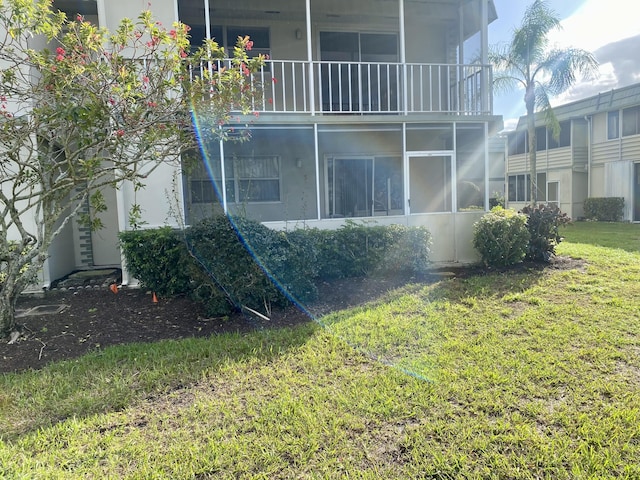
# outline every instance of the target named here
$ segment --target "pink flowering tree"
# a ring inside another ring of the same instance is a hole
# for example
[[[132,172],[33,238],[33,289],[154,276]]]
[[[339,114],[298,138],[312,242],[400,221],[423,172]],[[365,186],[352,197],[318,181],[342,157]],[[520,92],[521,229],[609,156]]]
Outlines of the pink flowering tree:
[[[250,59],[246,52],[253,46],[249,38],[239,38],[231,62],[220,63],[225,56],[223,48],[209,40],[195,51],[189,43],[189,27],[179,22],[167,28],[154,21],[150,12],[144,12],[135,20],[124,19],[114,33],[101,29],[80,17],[70,18],[52,8],[52,0],[3,0],[0,7],[0,337],[16,336],[15,305],[19,296],[41,270],[52,242],[74,217],[92,228],[100,228],[100,220],[79,212],[87,210],[98,213],[107,209],[101,192],[106,188],[118,188],[125,180],[142,189],[146,179],[158,165],[169,162],[181,162],[182,154],[197,147],[191,117],[194,109],[212,121],[209,135],[219,135],[232,112],[250,113],[250,106],[260,87],[251,83],[251,75],[265,60],[260,57]],[[130,221],[135,222],[140,209],[133,205]]]

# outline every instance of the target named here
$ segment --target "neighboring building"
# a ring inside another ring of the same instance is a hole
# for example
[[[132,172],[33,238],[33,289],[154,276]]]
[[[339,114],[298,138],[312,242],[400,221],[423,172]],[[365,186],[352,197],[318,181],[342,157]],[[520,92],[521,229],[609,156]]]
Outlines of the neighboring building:
[[[437,262],[473,262],[479,257],[472,247],[473,225],[488,208],[490,194],[503,185],[501,173],[496,176],[490,165],[489,139],[502,128],[502,118],[492,114],[491,69],[488,63],[488,24],[497,17],[492,0],[168,0],[147,2],[158,20],[167,25],[178,19],[190,26],[194,44],[209,36],[231,49],[238,35],[249,35],[254,43],[252,52],[270,55],[258,77],[265,83],[262,101],[255,105],[256,116],[237,117],[237,124],[225,127],[237,132],[250,124],[251,141],[202,144],[203,165],[186,175],[166,167],[148,180],[146,189],[135,193],[148,227],[189,224],[216,211],[241,212],[274,228],[312,227],[337,228],[348,219],[427,226],[434,237],[432,259]],[[45,283],[75,269],[122,265],[117,240],[118,232],[129,227],[125,215],[135,196],[132,188],[126,187],[109,195],[110,210],[101,216],[106,228],[96,232],[82,232],[77,228],[53,247]],[[147,3],[121,0],[55,1],[54,5],[72,15],[78,13],[112,30],[123,17],[135,17]],[[177,203],[183,211],[175,219],[171,213]],[[73,245],[73,256],[61,252]]]
[[[537,138],[537,180],[539,201],[556,204],[574,220],[584,216],[583,204],[587,197],[623,197],[625,202],[623,220],[640,222],[640,83],[631,86],[614,90],[553,108],[561,126],[560,140],[555,140],[546,128],[542,114],[536,114]],[[529,167],[527,149],[526,117],[521,117],[516,129],[508,134],[509,141],[506,172],[507,186],[507,202],[510,207],[518,209],[525,205],[529,198]]]

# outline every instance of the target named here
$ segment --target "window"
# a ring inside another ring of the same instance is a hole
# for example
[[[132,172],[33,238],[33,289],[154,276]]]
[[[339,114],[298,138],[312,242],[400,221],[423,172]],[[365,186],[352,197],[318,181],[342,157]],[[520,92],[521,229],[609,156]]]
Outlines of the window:
[[[240,202],[271,202],[280,201],[279,159],[275,157],[246,157],[234,159],[235,187],[235,198],[238,198]]]
[[[512,175],[508,177],[508,201],[517,202],[523,202],[528,200],[528,181],[529,176],[524,174],[519,175]]]
[[[564,122],[560,122],[560,130],[559,137],[556,141],[551,131],[548,132],[549,137],[548,140],[548,149],[553,149],[557,148],[570,146],[571,142],[571,124],[569,120]]]
[[[238,37],[250,36],[249,37],[253,43],[253,48],[249,51],[247,51],[247,55],[252,58],[262,54],[266,56],[270,56],[270,43],[269,28],[265,27],[233,27],[227,27],[226,42],[226,46],[229,56],[233,56],[233,49],[237,42]]]
[[[508,201],[513,202],[524,202],[530,199],[530,174],[520,174],[518,175],[512,175],[508,177]],[[546,201],[546,173],[537,173],[537,201]]]
[[[623,125],[623,133],[622,131],[623,136],[627,136],[640,134],[640,106],[628,108],[623,110]]]
[[[547,197],[546,192],[546,173],[537,173],[537,200],[540,202],[545,202]]]
[[[543,151],[547,149],[547,129],[544,127],[539,127],[535,129],[536,133],[536,151]],[[549,135],[550,137],[553,135]]]
[[[241,203],[280,202],[280,159],[275,156],[264,156],[262,157],[234,157],[225,160],[225,181],[226,199],[228,203]],[[203,168],[199,173],[192,176],[190,183],[192,203],[212,203],[217,200],[214,190],[214,183],[208,178],[204,178]],[[220,187],[222,179],[219,159],[213,167],[213,176],[216,186]]]
[[[619,111],[612,111],[608,112],[607,123],[607,139],[615,139],[619,137]]]
[[[525,131],[521,131],[519,132],[515,132],[509,135],[509,155],[514,155],[523,154],[527,152],[527,135]]]
[[[550,182],[547,184],[548,198],[547,202],[551,205],[559,206],[559,182]]]
[[[399,42],[397,33],[330,32],[332,31],[320,32],[320,57],[324,63],[320,63],[322,104],[325,111],[398,111],[398,89],[397,84],[400,73],[398,63],[399,53]],[[353,62],[364,62],[368,65],[360,65]]]

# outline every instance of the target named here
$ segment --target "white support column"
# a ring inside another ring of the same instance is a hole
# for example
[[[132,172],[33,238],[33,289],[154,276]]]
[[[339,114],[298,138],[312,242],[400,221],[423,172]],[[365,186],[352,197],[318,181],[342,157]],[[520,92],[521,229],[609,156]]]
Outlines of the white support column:
[[[107,25],[106,7],[105,2],[108,0],[97,0],[98,21],[99,27],[106,27]]]
[[[226,216],[228,213],[228,208],[226,192],[226,182],[225,167],[224,144],[224,140],[221,138],[219,141],[220,163],[221,165],[221,181],[222,199],[223,211]]]
[[[482,107],[483,113],[492,111],[491,98],[490,91],[492,87],[490,82],[488,69],[484,68],[489,63],[488,56],[489,47],[488,40],[488,0],[481,0],[481,62],[483,66],[482,75]]]
[[[465,64],[464,31],[464,9],[461,3],[458,8],[458,35],[459,51],[458,53],[459,57],[457,62],[459,66]],[[457,97],[456,101],[457,105],[457,111],[461,113],[464,109],[465,98],[464,100],[464,67],[460,66],[457,69]]]
[[[458,184],[457,165],[457,149],[458,125],[455,121],[453,124],[453,153],[451,157],[451,161],[450,165],[451,171],[451,211],[454,215],[458,210],[457,191]],[[455,218],[454,220],[454,227],[455,225]]]
[[[400,54],[400,61],[402,65],[403,77],[403,111],[406,116],[408,113],[408,86],[406,58],[405,19],[405,7],[404,0],[399,0],[399,20]]]
[[[313,64],[312,34],[311,11],[311,0],[306,0],[306,20],[307,54],[308,66],[309,88],[309,98],[311,115],[316,115],[315,98],[315,78]]]
[[[119,233],[127,230],[128,216],[128,211],[129,207],[126,202],[124,192],[126,188],[127,192],[132,186],[130,181],[123,181],[121,186],[115,190],[118,228]],[[122,285],[127,286],[132,281],[126,265],[126,259],[124,253],[121,248],[120,258],[121,266]]]
[[[489,210],[489,200],[490,196],[489,187],[490,166],[489,157],[489,131],[488,124],[486,121],[484,124],[484,186],[485,196],[484,203],[486,212]]]
[[[174,8],[174,21],[178,22],[180,20],[179,15],[178,0],[174,0],[173,2]]]
[[[204,0],[204,4],[205,24],[205,31],[206,37],[207,39],[211,39],[211,30],[210,13],[210,9],[209,0]]]
[[[317,220],[321,220],[321,206],[320,183],[320,163],[319,156],[318,127],[317,123],[314,123],[314,139],[315,165],[316,187],[316,196],[317,216]]]

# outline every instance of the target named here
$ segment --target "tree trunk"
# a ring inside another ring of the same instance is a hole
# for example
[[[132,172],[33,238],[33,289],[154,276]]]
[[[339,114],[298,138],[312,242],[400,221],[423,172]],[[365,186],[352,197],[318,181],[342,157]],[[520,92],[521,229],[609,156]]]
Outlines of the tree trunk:
[[[0,291],[0,338],[8,338],[17,328],[15,314],[15,309],[17,301],[19,297],[19,293],[14,293],[11,289],[7,290],[6,283]]]
[[[527,127],[529,156],[529,173],[530,177],[529,182],[530,196],[530,202],[532,206],[536,205],[538,198],[537,178],[536,151],[537,143],[535,121],[535,93],[534,88],[528,88],[525,97],[525,101],[527,113]]]

